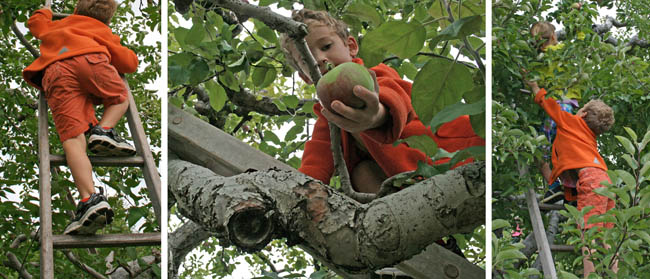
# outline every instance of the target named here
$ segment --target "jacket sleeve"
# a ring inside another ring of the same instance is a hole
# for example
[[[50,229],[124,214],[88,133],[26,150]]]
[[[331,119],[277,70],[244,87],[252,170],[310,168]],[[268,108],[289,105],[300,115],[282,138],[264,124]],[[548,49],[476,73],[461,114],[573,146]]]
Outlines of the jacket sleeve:
[[[563,125],[571,115],[570,113],[563,111],[561,107],[554,98],[546,98],[546,94],[547,94],[546,90],[542,87],[536,95],[534,100],[537,104],[541,106],[552,119],[559,125]]]
[[[411,84],[401,79],[395,70],[394,70],[382,64],[371,69],[376,72],[379,89],[379,100],[386,108],[389,118],[385,124],[376,128],[367,130],[362,133],[379,143],[389,144],[394,142],[399,139],[406,125],[415,117],[415,113],[411,104],[410,92],[411,88]]]
[[[33,36],[40,39],[41,35],[49,29],[49,25],[52,21],[52,12],[48,9],[39,9],[28,19],[27,25],[29,29]]]
[[[320,112],[322,106],[318,103],[314,105],[314,111],[318,116],[316,123],[313,130],[312,138],[306,143],[299,171],[305,174],[321,181],[328,185],[334,169],[333,160],[333,156],[330,148],[331,145],[328,122]]]
[[[120,74],[127,73],[132,73],[136,71],[138,66],[138,58],[136,54],[131,50],[126,47],[121,45],[119,36],[112,34],[109,42],[107,45],[108,50],[111,54],[111,63],[117,70]]]

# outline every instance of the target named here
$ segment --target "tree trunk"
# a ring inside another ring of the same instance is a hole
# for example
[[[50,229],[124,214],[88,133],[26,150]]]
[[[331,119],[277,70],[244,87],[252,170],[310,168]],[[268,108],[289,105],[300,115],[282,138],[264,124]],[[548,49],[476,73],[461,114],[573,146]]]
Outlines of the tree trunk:
[[[368,204],[361,204],[325,185],[297,171],[275,170],[250,172],[230,177],[218,177],[209,169],[181,160],[170,160],[168,165],[169,173],[169,194],[175,198],[179,212],[209,232],[216,234],[223,245],[233,244],[245,251],[256,251],[265,247],[272,239],[286,237],[289,245],[300,244],[327,264],[350,273],[364,273],[401,262],[420,252],[434,241],[450,234],[471,232],[474,228],[484,223],[485,163],[473,163],[431,178],[389,196],[375,200]]]

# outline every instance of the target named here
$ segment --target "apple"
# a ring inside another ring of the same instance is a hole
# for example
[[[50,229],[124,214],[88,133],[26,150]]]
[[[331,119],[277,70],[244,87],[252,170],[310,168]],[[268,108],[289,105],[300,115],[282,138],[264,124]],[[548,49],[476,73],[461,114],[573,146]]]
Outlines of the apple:
[[[575,2],[577,3],[573,3],[571,6],[571,8],[578,10],[580,10],[582,6],[583,5],[579,2]]]
[[[353,94],[353,89],[356,85],[360,85],[371,91],[375,91],[374,87],[375,83],[373,78],[365,67],[359,64],[352,62],[346,62],[335,67],[326,73],[319,81],[316,87],[317,95],[322,106],[335,113],[331,106],[332,101],[338,100],[346,105],[356,109],[361,109],[365,106],[365,102]]]

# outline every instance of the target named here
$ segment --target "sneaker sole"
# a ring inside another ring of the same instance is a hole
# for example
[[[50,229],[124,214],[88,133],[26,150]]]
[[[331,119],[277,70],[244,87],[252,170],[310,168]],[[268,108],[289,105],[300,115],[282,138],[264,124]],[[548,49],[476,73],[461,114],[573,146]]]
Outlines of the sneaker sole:
[[[91,152],[96,155],[101,156],[132,156],[136,155],[136,150],[131,146],[127,144],[120,144],[105,136],[91,135],[89,139],[88,147]]]
[[[96,205],[88,209],[88,210],[80,219],[69,224],[66,228],[63,234],[72,235],[93,235],[98,230],[104,227],[112,222],[114,214],[108,203],[103,201]]]

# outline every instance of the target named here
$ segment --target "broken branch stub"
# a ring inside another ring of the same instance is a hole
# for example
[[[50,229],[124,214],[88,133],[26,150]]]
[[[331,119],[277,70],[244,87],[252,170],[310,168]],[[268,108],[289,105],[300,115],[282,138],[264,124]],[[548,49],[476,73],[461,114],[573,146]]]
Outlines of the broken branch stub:
[[[209,231],[217,234],[220,239],[226,239],[244,251],[251,252],[264,248],[272,239],[286,237],[290,245],[298,244],[315,253],[317,257],[342,270],[352,273],[364,273],[400,262],[419,253],[428,245],[440,238],[455,233],[469,232],[484,222],[485,163],[473,163],[431,178],[396,193],[366,204],[361,204],[330,187],[296,171],[271,170],[246,173],[230,177],[219,177],[206,168],[181,160],[169,160],[169,194],[176,199],[179,212]]]

